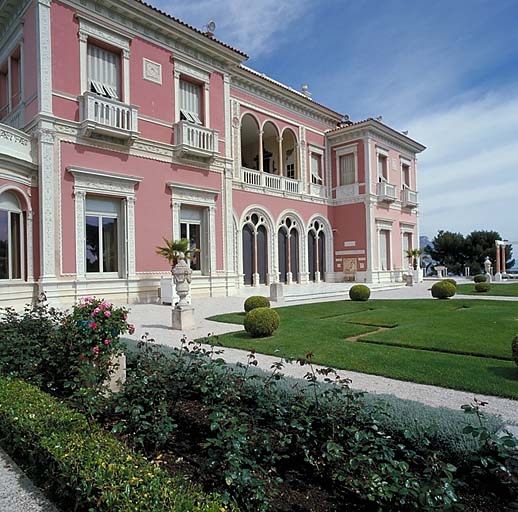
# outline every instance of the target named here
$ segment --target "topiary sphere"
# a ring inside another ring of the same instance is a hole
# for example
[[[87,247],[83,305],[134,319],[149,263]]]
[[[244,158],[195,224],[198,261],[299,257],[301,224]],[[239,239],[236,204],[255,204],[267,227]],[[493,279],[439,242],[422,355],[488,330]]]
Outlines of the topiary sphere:
[[[351,287],[349,291],[349,296],[352,301],[366,301],[369,299],[371,291],[370,291],[369,287],[359,284]]]
[[[448,279],[444,279],[443,282],[448,282],[452,284],[456,287],[457,287],[457,283],[455,279],[447,278]]]
[[[247,313],[252,310],[256,308],[270,308],[270,302],[268,298],[263,296],[251,296],[245,300],[244,305],[244,311]]]
[[[280,320],[278,313],[274,310],[267,307],[258,307],[248,312],[245,317],[244,324],[245,330],[254,338],[271,336],[279,326]]]
[[[446,299],[454,296],[456,292],[456,288],[451,282],[445,281],[436,282],[432,287],[431,292],[433,297],[439,299]]]
[[[487,276],[484,274],[479,274],[474,276],[474,282],[477,283],[482,283],[487,281]]]
[[[512,358],[514,362],[518,365],[518,335],[515,335],[515,336],[512,342]]]
[[[489,282],[479,282],[475,283],[475,291],[481,293],[487,292],[490,290],[491,286]]]

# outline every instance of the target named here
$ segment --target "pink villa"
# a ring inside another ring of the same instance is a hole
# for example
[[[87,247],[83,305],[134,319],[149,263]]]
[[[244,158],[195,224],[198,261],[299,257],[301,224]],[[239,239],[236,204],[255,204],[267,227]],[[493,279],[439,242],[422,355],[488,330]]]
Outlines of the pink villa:
[[[0,306],[31,302],[43,291],[51,301],[68,304],[83,295],[100,295],[124,302],[159,301],[161,277],[168,275],[169,264],[155,252],[164,239],[188,238],[199,251],[192,260],[194,296],[225,296],[239,293],[242,288],[282,282],[291,287],[313,282],[397,283],[413,271],[405,251],[419,245],[416,156],[425,146],[374,118],[356,122],[313,100],[305,86],[299,92],[245,66],[246,54],[140,0],[4,0],[0,6]]]

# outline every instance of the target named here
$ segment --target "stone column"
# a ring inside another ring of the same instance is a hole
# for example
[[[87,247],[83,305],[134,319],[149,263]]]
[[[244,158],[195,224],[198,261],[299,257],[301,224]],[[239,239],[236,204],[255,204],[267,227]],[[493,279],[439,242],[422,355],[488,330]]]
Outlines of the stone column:
[[[259,130],[258,135],[259,133],[259,144],[258,163],[258,167],[260,172],[263,172],[263,130]]]
[[[286,276],[287,284],[292,284],[292,277],[293,277],[291,269],[291,233],[288,233],[287,238],[287,274]]]
[[[496,273],[499,274],[500,274],[500,246],[497,242],[496,244]]]
[[[278,161],[279,171],[279,176],[283,176],[284,170],[284,162],[282,144],[282,137],[278,137],[277,139],[278,143],[279,163]]]
[[[506,272],[506,246],[507,245],[503,244],[501,246],[501,271],[504,275]]]

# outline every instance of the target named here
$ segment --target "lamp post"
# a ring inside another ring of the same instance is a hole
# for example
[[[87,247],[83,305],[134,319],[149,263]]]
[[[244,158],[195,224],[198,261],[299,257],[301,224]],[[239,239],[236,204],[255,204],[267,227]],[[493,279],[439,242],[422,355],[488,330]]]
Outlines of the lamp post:
[[[176,330],[190,330],[195,328],[194,315],[194,308],[188,303],[187,298],[189,294],[192,277],[192,271],[184,258],[180,257],[177,264],[172,271],[173,278],[176,290],[179,300],[177,304],[172,306],[172,328]]]

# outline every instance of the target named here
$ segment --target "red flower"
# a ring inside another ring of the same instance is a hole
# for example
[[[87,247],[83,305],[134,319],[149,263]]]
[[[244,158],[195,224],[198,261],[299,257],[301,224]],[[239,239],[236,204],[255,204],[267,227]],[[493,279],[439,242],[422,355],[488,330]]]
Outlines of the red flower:
[[[135,327],[134,325],[130,325],[129,328],[129,333],[132,334],[135,332]]]
[[[92,353],[96,355],[100,354],[99,353],[99,347],[96,346],[92,348]]]
[[[90,328],[92,329],[96,329],[98,326],[99,325],[95,322],[91,322],[90,324]]]

